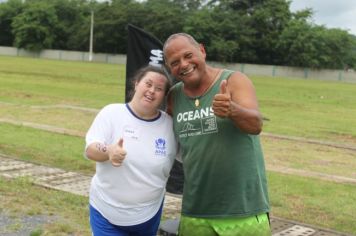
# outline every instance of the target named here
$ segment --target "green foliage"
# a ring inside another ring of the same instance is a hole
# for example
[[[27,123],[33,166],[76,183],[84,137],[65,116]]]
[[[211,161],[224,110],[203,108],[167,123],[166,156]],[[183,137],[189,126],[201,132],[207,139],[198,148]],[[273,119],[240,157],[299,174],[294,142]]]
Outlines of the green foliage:
[[[23,6],[22,5],[22,1],[20,0],[9,0],[6,4],[4,3],[0,3],[0,45],[8,46],[12,46],[13,44],[14,38],[11,25],[14,17],[18,15],[22,10]]]
[[[342,69],[355,65],[356,54],[353,49],[355,44],[355,39],[349,35],[346,31],[338,29],[327,29],[322,26],[313,26],[307,23],[305,20],[295,19],[289,22],[289,27],[286,27],[279,37],[279,42],[277,45],[278,51],[282,51],[285,52],[285,57],[281,64],[289,63],[291,66],[304,67],[319,68]]]
[[[134,1],[124,0],[114,0],[111,5],[99,5],[95,13],[96,14],[94,28],[94,45],[95,51],[99,51],[109,53],[126,53],[127,41],[127,27],[128,23],[135,25],[142,24],[147,16],[142,4],[140,4]]]
[[[0,4],[0,45],[14,46],[31,50],[54,49],[87,51],[89,47],[89,40],[91,21],[91,12],[94,12],[94,27],[93,52],[99,52],[117,54],[125,54],[127,49],[127,24],[133,24],[150,33],[163,42],[170,34],[184,31],[193,35],[199,42],[203,43],[208,54],[208,59],[212,61],[283,65],[292,66],[318,68],[343,69],[356,67],[356,37],[341,29],[329,29],[312,23],[313,11],[308,8],[294,13],[290,12],[290,0],[282,0],[153,0],[140,1],[136,0],[119,0],[105,1],[83,0],[10,0]]]
[[[352,67],[356,68],[356,36],[350,36],[346,31],[338,29],[331,29],[324,32],[324,37],[326,41],[328,52],[328,60],[325,64],[327,68],[342,68],[346,69]]]
[[[317,36],[313,35],[313,30],[311,25],[307,24],[307,22],[303,20],[293,20],[289,22],[289,26],[281,33],[277,46],[280,51],[284,51],[285,56],[281,62],[282,65],[288,61],[290,65],[294,66],[305,67],[309,65],[311,67],[315,67],[315,60],[312,56],[315,51],[313,42],[319,42],[316,40],[311,40]]]
[[[195,11],[196,9],[200,9],[204,4],[207,1],[203,0],[173,0],[174,3],[181,8],[182,8],[186,11]],[[151,0],[147,0],[149,1]]]
[[[247,23],[247,17],[243,16],[235,15],[230,11],[223,11],[221,8],[211,9],[207,7],[187,17],[186,22],[186,26],[184,27],[184,31],[195,36],[196,40],[204,45],[207,52],[208,60],[212,60],[224,62],[232,62],[238,60],[248,61],[255,57],[255,52],[251,50],[251,41],[249,41],[254,31],[248,27],[244,27]]]
[[[185,22],[185,18],[190,11],[195,13],[195,10],[191,10],[192,7],[200,1],[191,0],[179,1],[175,1],[174,3],[164,0],[148,0],[142,4],[145,10],[144,15],[144,24],[140,23],[138,25],[142,28],[149,32],[157,38],[161,40],[162,42],[172,34],[174,33],[183,31],[183,27]]]
[[[50,3],[54,5],[56,14],[58,18],[58,23],[55,27],[55,39],[52,46],[53,49],[61,49],[66,50],[70,49],[83,50],[88,50],[89,45],[89,41],[90,21],[89,14],[90,16],[90,6],[84,2],[80,1],[62,0],[55,0]]]
[[[278,38],[281,33],[287,26],[291,18],[291,14],[289,10],[289,3],[284,0],[270,0],[268,1],[262,1],[263,3],[259,4],[253,12],[250,17],[250,23],[251,27],[255,29],[254,42],[251,46],[256,52],[256,59],[254,63],[261,64],[278,64],[278,58],[284,54],[280,51],[276,50],[276,45],[278,42]]]
[[[53,5],[49,5],[44,2],[36,2],[32,3],[30,2],[25,5],[23,12],[17,15],[14,19],[12,23],[13,30],[12,30],[15,37],[15,43],[14,43],[16,47],[23,48],[34,51],[40,51],[41,49],[50,48],[52,47],[54,40],[54,29],[58,23],[58,19],[54,9]]]
[[[230,40],[228,41],[223,40],[220,38],[218,38],[212,42],[210,51],[214,52],[217,54],[217,58],[215,58],[219,61],[225,62],[229,62],[233,61],[234,52],[236,52],[239,48],[238,42]]]

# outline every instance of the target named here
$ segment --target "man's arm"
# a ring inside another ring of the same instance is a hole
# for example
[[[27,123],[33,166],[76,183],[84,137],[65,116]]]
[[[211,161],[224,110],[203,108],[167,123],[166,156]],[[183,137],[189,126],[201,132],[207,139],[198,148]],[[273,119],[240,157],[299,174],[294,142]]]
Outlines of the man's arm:
[[[252,83],[249,78],[245,75],[239,72],[236,72],[231,75],[229,79],[222,82],[220,86],[220,92],[215,95],[213,102],[213,108],[215,115],[224,118],[230,118],[236,126],[243,131],[250,134],[259,134],[262,130],[263,123],[262,120],[262,116],[258,108],[258,104],[254,87]]]

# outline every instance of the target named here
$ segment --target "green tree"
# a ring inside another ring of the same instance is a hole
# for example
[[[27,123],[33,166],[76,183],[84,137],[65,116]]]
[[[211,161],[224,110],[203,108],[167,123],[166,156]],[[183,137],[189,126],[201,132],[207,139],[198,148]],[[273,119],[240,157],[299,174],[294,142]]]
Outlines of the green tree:
[[[252,37],[255,31],[251,28],[246,26],[248,23],[248,17],[244,15],[239,15],[232,9],[227,9],[221,6],[212,6],[208,5],[197,12],[188,16],[184,27],[184,31],[193,35],[199,42],[203,43],[207,52],[209,60],[228,62],[244,61],[245,62],[254,60],[256,55],[252,48]]]
[[[221,9],[226,10],[231,10],[236,11],[247,12],[250,14],[252,14],[258,5],[259,5],[268,0],[210,0],[208,3],[208,5],[213,6],[217,6]]]
[[[326,68],[339,69],[344,69],[355,65],[354,63],[356,58],[355,49],[355,37],[349,34],[347,31],[339,29],[327,29],[322,32],[322,36],[325,41],[325,50],[320,52],[327,60],[323,61],[320,67]]]
[[[191,10],[191,9],[187,7],[194,3],[198,3],[200,1],[173,1],[173,2],[165,0],[148,0],[143,3],[144,11],[143,13],[145,17],[144,17],[143,21],[139,23],[139,26],[147,31],[152,33],[156,37],[163,42],[165,41],[167,37],[173,33],[181,32],[185,23],[185,19],[189,11],[195,11],[196,9]]]
[[[293,66],[303,67],[307,67],[309,65],[312,67],[316,67],[319,63],[313,58],[313,54],[316,52],[315,43],[318,37],[314,36],[313,27],[304,20],[292,20],[289,24],[281,34],[278,41],[277,47],[280,52],[283,52],[283,57],[281,60],[281,64]]]
[[[50,3],[54,6],[56,17],[57,15],[58,23],[55,27],[54,34],[54,41],[52,45],[52,49],[61,49],[66,50],[70,49],[83,50],[87,50],[89,46],[88,45],[88,41],[90,29],[90,14],[91,4],[84,0],[50,0]]]
[[[351,45],[345,60],[346,66],[345,70],[346,69],[354,68],[352,69],[356,70],[356,36],[354,35],[350,35],[351,41]]]
[[[105,3],[101,4],[98,8],[95,14],[94,37],[94,47],[96,52],[115,53],[126,53],[127,43],[127,24],[130,23],[136,25],[140,22],[144,22],[145,13],[143,14],[144,10],[142,4],[132,0],[113,0],[111,4]]]
[[[230,40],[225,40],[221,38],[217,38],[214,40],[212,40],[209,51],[213,53],[215,56],[215,61],[224,62],[232,62],[235,54],[239,49],[239,45],[236,41]]]
[[[263,64],[272,64],[279,61],[279,55],[276,46],[278,42],[278,36],[288,24],[291,18],[291,13],[289,9],[290,2],[285,0],[221,0],[219,1],[209,1],[208,6],[218,12],[216,17],[220,23],[219,27],[223,29],[227,28],[229,31],[223,30],[225,34],[220,34],[220,37],[231,42],[229,44],[233,43],[238,45],[238,47],[233,47],[233,49],[237,50],[232,57],[234,61]],[[232,33],[232,36],[227,38],[223,35],[228,35]]]
[[[7,46],[12,46],[14,41],[14,36],[12,32],[12,26],[13,18],[23,11],[23,5],[21,0],[8,0],[10,1],[0,3],[0,45]]]
[[[257,56],[255,63],[268,64],[276,64],[279,59],[278,57],[279,55],[276,49],[278,41],[278,38],[281,33],[286,27],[291,19],[291,13],[289,9],[289,2],[282,0],[267,0],[265,1],[260,1],[261,3],[257,5],[250,18],[251,22],[250,24],[253,29],[255,29],[254,40],[253,47],[256,52]]]
[[[12,27],[12,31],[15,37],[15,41],[14,45],[17,47],[35,51],[39,51],[39,50],[52,47],[55,37],[54,29],[58,23],[58,19],[53,5],[50,5],[45,2],[26,2],[24,8],[23,12],[22,12],[13,18]]]
[[[314,25],[308,22],[312,15],[312,12],[309,8],[304,11],[298,12],[297,13],[281,33],[278,39],[277,50],[280,52],[281,58],[280,64],[301,67],[321,68],[338,69],[342,69],[354,65],[355,57],[355,38],[346,31],[339,29],[328,29],[324,26]]]
[[[204,0],[173,0],[172,2],[176,5],[180,6],[180,8],[184,11],[195,11],[202,8],[205,4],[206,1]]]

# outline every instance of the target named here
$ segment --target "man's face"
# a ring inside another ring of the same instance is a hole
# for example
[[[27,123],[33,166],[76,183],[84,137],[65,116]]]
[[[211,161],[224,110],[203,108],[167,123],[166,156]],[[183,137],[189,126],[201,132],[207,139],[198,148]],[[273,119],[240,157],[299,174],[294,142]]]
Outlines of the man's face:
[[[195,45],[191,42],[184,36],[179,36],[170,40],[166,46],[164,52],[167,66],[170,70],[171,74],[178,80],[182,81],[185,83],[192,83],[200,79],[201,74],[201,70],[205,68],[205,58],[206,56],[204,48],[200,45]]]

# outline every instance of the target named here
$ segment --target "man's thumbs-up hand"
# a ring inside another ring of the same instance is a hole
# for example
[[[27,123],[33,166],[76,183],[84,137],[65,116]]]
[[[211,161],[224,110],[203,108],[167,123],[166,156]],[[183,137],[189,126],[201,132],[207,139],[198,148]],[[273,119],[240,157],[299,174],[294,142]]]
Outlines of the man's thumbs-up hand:
[[[118,142],[111,145],[110,145],[108,149],[109,159],[111,162],[113,166],[118,167],[122,165],[124,159],[125,159],[127,152],[124,150],[123,145],[123,138],[120,138]]]
[[[231,110],[230,105],[231,107],[231,96],[229,90],[227,86],[227,80],[223,80],[220,85],[220,91],[214,97],[212,105],[213,110],[215,115],[224,118],[229,117]]]

